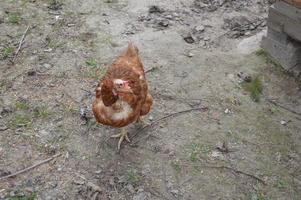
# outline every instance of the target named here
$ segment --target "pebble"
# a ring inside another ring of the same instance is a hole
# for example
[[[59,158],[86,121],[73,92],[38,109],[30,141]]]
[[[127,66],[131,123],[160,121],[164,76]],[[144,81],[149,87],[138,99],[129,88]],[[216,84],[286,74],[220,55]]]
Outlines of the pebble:
[[[78,185],[84,185],[85,182],[82,180],[73,180],[73,184],[74,183]]]
[[[280,123],[282,125],[286,125],[287,123],[287,121],[281,120]]]
[[[101,169],[94,172],[95,174],[99,174],[103,171]]]
[[[135,193],[135,189],[134,189],[133,185],[129,184],[130,185],[126,185],[128,186],[126,187],[129,192],[131,193]]]
[[[205,29],[206,28],[202,25],[198,25],[200,26],[196,26],[195,29],[197,32],[203,32]]]
[[[189,34],[183,38],[187,43],[191,44],[195,42],[194,38],[190,35],[192,34]]]
[[[250,33],[252,32],[248,31],[243,34],[246,36],[250,36],[252,34]]]
[[[10,197],[14,197],[16,195],[15,191],[12,191],[9,193]]]
[[[36,75],[36,71],[32,70],[29,70],[27,73],[28,76],[35,76]]]
[[[150,115],[149,118],[150,122],[151,121],[154,119],[152,115]]]
[[[209,41],[211,39],[209,37],[205,37],[204,40],[205,41]]]
[[[44,63],[43,66],[44,67],[48,69],[52,67],[53,66],[47,63]]]
[[[191,52],[190,52],[186,55],[189,57],[193,57],[195,55]]]
[[[174,189],[170,191],[173,195],[177,196],[179,194],[179,190]]]
[[[168,19],[172,19],[173,18],[172,15],[166,15],[165,17]]]
[[[133,200],[146,200],[147,199],[147,195],[144,193],[139,193],[133,196]]]
[[[163,20],[158,23],[158,24],[163,27],[168,27],[169,25],[169,21],[167,20]]]
[[[0,131],[4,131],[8,129],[8,127],[4,125],[1,125],[0,123]]]
[[[139,188],[138,190],[138,194],[140,192],[144,192],[144,189],[143,188]]]

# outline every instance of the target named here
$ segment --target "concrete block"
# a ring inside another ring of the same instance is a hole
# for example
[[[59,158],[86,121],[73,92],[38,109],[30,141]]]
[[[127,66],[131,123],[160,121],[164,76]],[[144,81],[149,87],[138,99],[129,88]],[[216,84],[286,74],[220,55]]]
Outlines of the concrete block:
[[[276,31],[280,32],[284,32],[296,40],[301,41],[301,9],[296,8],[293,6],[284,2],[280,1],[271,6],[269,10],[269,15],[267,23],[268,27],[273,29]]]
[[[287,16],[292,19],[296,20],[300,22],[301,20],[301,9],[294,6],[285,2],[281,1],[277,1],[273,6],[277,11],[286,16]]]
[[[298,8],[301,8],[301,0],[281,0],[284,1]]]
[[[264,37],[262,41],[262,48],[263,48],[277,61],[281,64],[284,69],[289,70],[294,68],[298,65],[301,64],[301,45],[300,43],[293,40],[289,40],[287,44],[283,44],[273,39],[268,37]]]
[[[284,1],[296,7],[301,8],[301,0],[281,0]]]
[[[275,30],[271,27],[269,27],[267,31],[267,37],[277,41],[282,44],[285,45],[287,44],[289,40],[289,36],[286,33]]]

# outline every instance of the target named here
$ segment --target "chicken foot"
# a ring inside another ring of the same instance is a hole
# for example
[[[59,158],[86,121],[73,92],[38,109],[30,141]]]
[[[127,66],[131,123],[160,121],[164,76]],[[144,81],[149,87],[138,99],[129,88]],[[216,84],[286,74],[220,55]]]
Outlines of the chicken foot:
[[[128,132],[126,128],[121,128],[121,133],[111,136],[111,138],[120,138],[118,144],[118,150],[120,150],[120,148],[121,144],[124,139],[128,141],[129,142],[130,142],[129,138],[127,134],[128,134]]]

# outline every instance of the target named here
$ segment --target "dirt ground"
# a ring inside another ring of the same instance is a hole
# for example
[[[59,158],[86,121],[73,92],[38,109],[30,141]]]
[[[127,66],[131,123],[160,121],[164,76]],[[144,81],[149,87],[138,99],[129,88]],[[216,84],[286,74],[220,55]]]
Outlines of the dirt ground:
[[[300,81],[284,71],[253,43],[242,43],[243,50],[237,46],[250,38],[262,33],[266,28],[267,9],[272,1],[262,0],[216,0],[212,1],[202,0],[57,0],[2,0],[0,7],[0,178],[16,172],[55,155],[60,155],[45,164],[13,177],[0,180],[0,199],[16,200],[95,199],[171,200],[234,199],[264,200],[271,199],[299,199],[301,195],[301,97]],[[142,130],[140,125],[130,125],[131,143],[124,143],[120,152],[116,152],[117,141],[109,137],[119,130],[97,124],[92,116],[91,109],[95,86],[108,65],[127,45],[130,40],[138,46],[147,74],[150,90],[155,100],[153,108],[146,119],[152,126]],[[200,107],[208,108],[179,114],[154,123],[158,119],[170,114]],[[241,72],[250,76],[254,81],[247,83],[236,75]],[[28,25],[29,29],[18,55],[14,55]],[[255,87],[249,89],[248,84]],[[250,91],[255,93],[250,97]]]

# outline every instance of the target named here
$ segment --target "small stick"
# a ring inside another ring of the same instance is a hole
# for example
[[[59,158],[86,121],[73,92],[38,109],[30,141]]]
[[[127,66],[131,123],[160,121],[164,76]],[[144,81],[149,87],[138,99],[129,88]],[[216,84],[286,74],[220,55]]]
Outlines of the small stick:
[[[29,25],[28,25],[24,33],[21,38],[20,42],[19,43],[18,49],[16,51],[12,60],[12,62],[13,64],[15,60],[24,42],[24,40],[28,31],[30,27]]]
[[[145,74],[150,72],[154,71],[160,67],[156,66],[154,67],[153,67],[145,71]]]
[[[232,171],[236,173],[242,174],[248,176],[257,180],[264,184],[266,184],[266,182],[262,179],[254,175],[240,170],[227,166],[206,166],[204,167],[214,168],[227,169]]]
[[[13,177],[26,172],[37,167],[41,165],[49,162],[57,157],[61,156],[61,153],[57,154],[45,160],[41,161],[38,163],[24,169],[16,172],[12,174],[6,176],[0,177],[0,181],[8,178]]]
[[[131,139],[135,137],[144,130],[153,126],[157,124],[161,121],[166,119],[169,118],[175,117],[175,116],[187,113],[195,111],[207,111],[208,109],[208,107],[202,107],[198,108],[194,108],[186,110],[181,111],[167,115],[152,122],[152,123],[145,126],[136,132],[135,132],[131,138]],[[131,146],[132,146],[138,143],[139,141],[139,140],[137,141],[132,143]],[[147,137],[150,135],[145,136]]]
[[[184,164],[183,166],[187,166],[200,167],[212,168],[219,169],[227,169],[236,173],[242,174],[250,177],[257,180],[258,181],[266,185],[266,182],[262,179],[254,175],[240,170],[227,166],[221,165],[221,166],[205,165],[190,165],[186,164],[186,165]]]
[[[266,100],[272,104],[288,111],[297,115],[300,115],[301,117],[301,113],[295,111],[286,107],[279,103],[278,103],[275,101],[271,99],[266,98]]]

